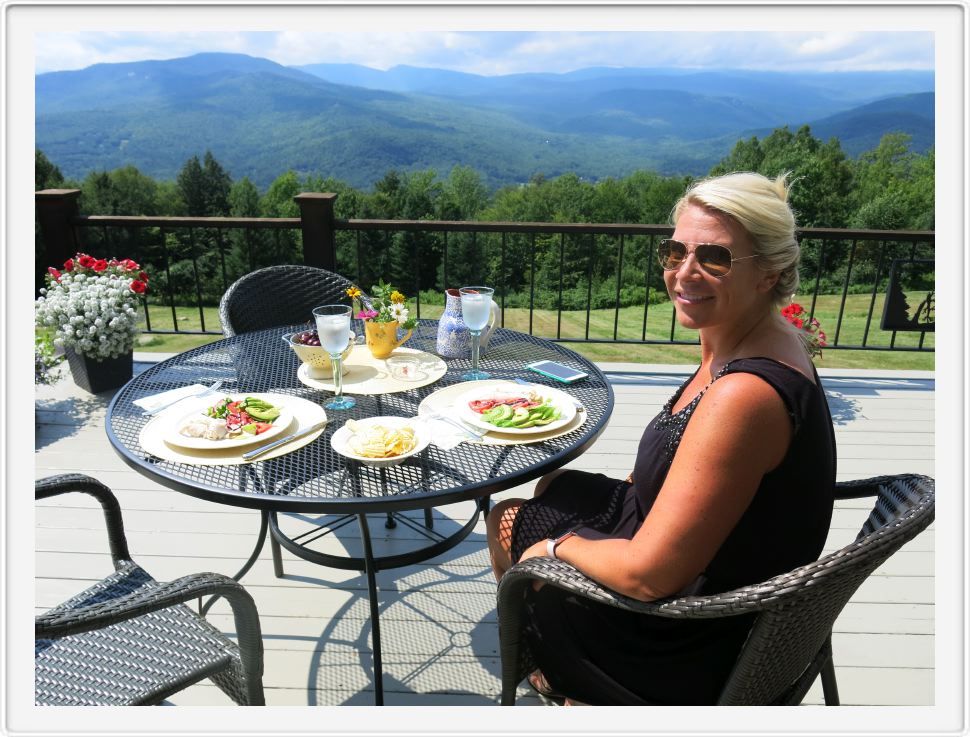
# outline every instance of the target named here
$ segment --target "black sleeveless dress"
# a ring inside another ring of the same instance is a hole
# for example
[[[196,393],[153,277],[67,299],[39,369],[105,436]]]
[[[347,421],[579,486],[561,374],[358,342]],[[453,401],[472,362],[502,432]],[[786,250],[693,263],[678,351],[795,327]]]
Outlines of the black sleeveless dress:
[[[753,621],[752,614],[715,620],[676,620],[638,615],[574,596],[549,585],[527,593],[529,623],[524,634],[540,667],[553,689],[589,704],[682,705],[715,703]],[[759,582],[817,559],[827,536],[832,512],[837,452],[830,413],[816,372],[814,384],[801,373],[772,359],[760,357],[734,360],[723,367],[714,378],[741,371],[759,376],[775,389],[787,407],[793,429],[792,442],[780,466],[764,476],[751,503],[704,572],[679,595],[718,593]],[[574,469],[559,476],[541,497],[525,501],[516,517],[512,533],[512,560],[517,561],[526,547],[574,528],[584,538],[632,538],[647,515],[662,486],[686,426],[704,391],[678,413],[669,411],[691,379],[687,379],[642,434],[634,469],[634,484]]]

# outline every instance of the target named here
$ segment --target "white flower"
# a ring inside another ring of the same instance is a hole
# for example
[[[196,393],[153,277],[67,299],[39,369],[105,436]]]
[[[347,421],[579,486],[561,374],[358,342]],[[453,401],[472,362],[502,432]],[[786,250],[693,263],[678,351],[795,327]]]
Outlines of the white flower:
[[[396,303],[392,303],[388,308],[391,315],[398,323],[402,324],[408,320],[408,311],[404,304]]]
[[[139,298],[129,287],[130,276],[126,274],[111,274],[87,275],[80,273],[64,272],[58,282],[52,282],[35,302],[35,321],[37,325],[54,327],[53,344],[62,347],[70,347],[93,358],[111,358],[119,356],[131,350],[138,330],[138,314],[136,308]]]

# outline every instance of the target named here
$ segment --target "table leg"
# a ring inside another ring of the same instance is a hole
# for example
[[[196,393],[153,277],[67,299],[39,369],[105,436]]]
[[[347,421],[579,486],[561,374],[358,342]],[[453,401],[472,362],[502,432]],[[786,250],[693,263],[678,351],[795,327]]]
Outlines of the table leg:
[[[257,540],[252,553],[246,562],[238,572],[231,577],[233,580],[238,581],[246,574],[258,558],[266,538],[267,534],[269,514],[266,510],[261,510],[261,522]],[[211,607],[220,598],[219,594],[211,597],[205,605],[200,608],[200,615],[205,616]]]
[[[281,552],[281,546],[275,536],[270,535],[270,541],[273,563],[274,573],[277,578],[282,578],[284,574]]]
[[[382,653],[380,634],[379,609],[376,586],[376,564],[375,564],[366,514],[357,514],[364,551],[365,570],[367,579],[371,621],[372,628],[374,677],[375,689],[375,705],[384,705],[383,692]]]

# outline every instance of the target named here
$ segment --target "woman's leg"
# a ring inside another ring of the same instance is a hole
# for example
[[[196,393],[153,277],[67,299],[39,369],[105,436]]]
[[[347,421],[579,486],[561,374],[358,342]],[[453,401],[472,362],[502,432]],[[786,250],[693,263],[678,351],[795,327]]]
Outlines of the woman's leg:
[[[523,501],[522,499],[509,499],[498,502],[494,505],[486,519],[486,531],[489,553],[494,577],[497,582],[511,566],[511,533],[514,520]]]
[[[509,499],[498,502],[494,505],[486,519],[486,530],[489,553],[494,577],[498,580],[512,566],[511,553],[511,536],[514,520],[523,501],[522,499]],[[554,479],[566,470],[558,469],[540,478],[536,484],[533,496],[538,497],[546,490]]]

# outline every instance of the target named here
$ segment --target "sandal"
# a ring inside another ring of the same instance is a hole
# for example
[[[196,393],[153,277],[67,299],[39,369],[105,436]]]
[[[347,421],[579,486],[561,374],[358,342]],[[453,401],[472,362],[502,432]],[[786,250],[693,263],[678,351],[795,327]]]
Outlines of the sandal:
[[[550,700],[559,705],[563,705],[566,697],[554,691],[549,684],[545,677],[538,668],[529,674],[526,680],[529,685],[539,696]]]

